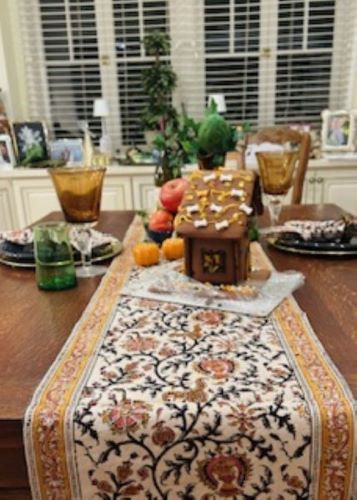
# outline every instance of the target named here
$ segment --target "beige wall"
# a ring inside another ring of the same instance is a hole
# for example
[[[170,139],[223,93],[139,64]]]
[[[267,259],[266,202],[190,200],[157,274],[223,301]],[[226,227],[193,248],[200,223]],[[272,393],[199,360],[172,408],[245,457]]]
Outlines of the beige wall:
[[[25,73],[25,64],[23,55],[22,44],[20,33],[19,6],[18,0],[0,0],[0,88],[3,90],[5,99],[8,105],[8,113],[11,120],[23,120],[28,118],[26,78]]]

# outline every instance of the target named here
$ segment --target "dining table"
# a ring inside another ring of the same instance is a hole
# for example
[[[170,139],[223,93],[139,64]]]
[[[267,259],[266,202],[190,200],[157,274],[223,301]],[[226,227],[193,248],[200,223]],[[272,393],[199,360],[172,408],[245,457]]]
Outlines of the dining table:
[[[31,497],[24,451],[23,434],[23,420],[26,409],[36,388],[57,356],[101,281],[101,277],[78,280],[78,287],[69,290],[53,292],[42,291],[37,288],[34,270],[0,264],[0,499],[26,499]],[[300,271],[305,277],[304,285],[294,292],[294,296],[301,309],[305,312],[318,338],[346,381],[355,397],[357,396],[357,259],[352,257],[343,257],[304,255],[282,251],[266,244],[263,237],[261,242],[268,258],[278,271],[293,270]],[[291,205],[284,207],[281,216],[282,220],[300,219],[313,220],[338,219],[345,212],[335,205]],[[135,215],[135,211],[102,211],[97,228],[101,231],[109,233],[122,240]],[[63,220],[61,212],[52,212],[41,221]],[[268,224],[267,215],[259,217],[259,226]]]

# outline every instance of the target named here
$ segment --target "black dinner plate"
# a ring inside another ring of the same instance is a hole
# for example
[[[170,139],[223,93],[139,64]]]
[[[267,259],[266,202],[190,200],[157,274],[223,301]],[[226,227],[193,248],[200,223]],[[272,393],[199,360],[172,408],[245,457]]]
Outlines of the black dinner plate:
[[[301,239],[292,237],[287,238],[270,236],[267,240],[269,244],[275,247],[288,252],[313,255],[328,256],[350,256],[357,255],[357,238],[353,237],[348,241],[305,241]]]
[[[7,241],[0,243],[0,262],[11,266],[26,267],[35,267],[34,249],[33,244],[21,245]],[[92,258],[93,262],[96,262],[108,259],[120,253],[122,249],[122,245],[120,241],[116,240],[117,241],[106,243],[92,249]],[[73,248],[73,254],[75,263],[80,263],[81,259],[80,254],[77,250]]]

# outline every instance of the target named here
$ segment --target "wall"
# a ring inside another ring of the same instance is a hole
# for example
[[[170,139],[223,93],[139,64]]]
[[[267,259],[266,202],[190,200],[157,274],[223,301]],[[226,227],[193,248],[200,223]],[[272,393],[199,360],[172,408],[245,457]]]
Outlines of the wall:
[[[20,2],[17,0],[0,0],[0,87],[3,91],[10,119],[15,120],[23,120],[28,118],[28,109],[27,105],[28,99],[26,85],[25,64],[22,47],[21,33],[19,13]]]

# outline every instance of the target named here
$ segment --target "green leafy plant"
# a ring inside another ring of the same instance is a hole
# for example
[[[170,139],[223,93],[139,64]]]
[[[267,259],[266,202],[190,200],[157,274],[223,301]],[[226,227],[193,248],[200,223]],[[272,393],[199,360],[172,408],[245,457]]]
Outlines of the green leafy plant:
[[[197,141],[198,143],[198,154],[199,160],[203,161],[206,160],[204,167],[207,168],[213,168],[217,166],[223,165],[225,153],[228,151],[234,150],[238,139],[238,133],[236,128],[231,126],[217,111],[217,107],[214,101],[212,101],[199,128]]]
[[[153,143],[160,157],[162,175],[161,173],[161,178],[157,179],[158,186],[170,179],[180,177],[182,166],[187,163],[194,163],[197,158],[198,148],[197,137],[199,124],[189,117],[184,113],[173,120],[169,121],[161,132],[157,134]]]
[[[172,91],[176,88],[177,76],[168,62],[161,59],[170,53],[170,40],[167,34],[157,31],[155,31],[144,37],[143,43],[145,48],[146,54],[155,58],[153,64],[142,72],[142,79],[144,92],[148,97],[148,103],[142,115],[142,122],[145,129],[150,130],[163,130],[168,122],[176,120],[177,114],[171,102],[172,96]]]

